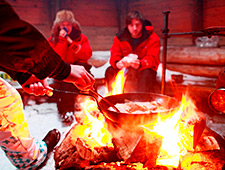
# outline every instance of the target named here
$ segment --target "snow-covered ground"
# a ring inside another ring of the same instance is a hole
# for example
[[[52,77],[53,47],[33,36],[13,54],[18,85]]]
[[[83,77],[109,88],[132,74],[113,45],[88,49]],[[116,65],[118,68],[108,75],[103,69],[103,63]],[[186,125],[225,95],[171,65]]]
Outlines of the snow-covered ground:
[[[49,130],[56,128],[62,133],[62,138],[60,139],[63,139],[63,137],[67,132],[70,128],[70,126],[66,127],[64,127],[58,117],[57,108],[55,103],[44,103],[39,105],[35,104],[34,104],[30,106],[26,106],[24,110],[24,114],[26,115],[30,130],[31,135],[35,137],[40,140],[42,140]],[[2,150],[0,150],[0,170],[16,170],[16,169],[7,158]],[[42,170],[54,170],[54,164],[53,153],[52,155],[51,153],[50,158],[47,162],[46,166],[43,167]]]

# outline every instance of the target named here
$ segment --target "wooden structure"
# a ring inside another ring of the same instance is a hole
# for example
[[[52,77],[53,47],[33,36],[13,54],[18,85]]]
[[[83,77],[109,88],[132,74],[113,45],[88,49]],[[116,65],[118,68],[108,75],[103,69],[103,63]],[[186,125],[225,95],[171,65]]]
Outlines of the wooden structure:
[[[199,73],[203,68],[208,71],[204,71],[200,75],[203,74],[203,76],[208,77],[215,77],[224,66],[223,62],[223,58],[225,58],[224,54],[221,54],[213,63],[210,57],[208,57],[205,59],[199,61],[199,60],[194,59],[195,56],[185,56],[183,57],[184,59],[181,58],[182,62],[176,59],[175,63],[176,62],[174,66],[170,67],[172,70],[189,74],[195,75],[199,75]],[[168,18],[170,11],[165,11],[164,13],[163,11],[164,19],[164,24],[162,29],[163,39],[163,46],[162,67],[162,76],[161,93],[165,95],[165,79],[167,60],[167,42],[169,37],[174,36],[184,36],[191,35],[192,37],[205,36],[211,37],[214,35],[224,36],[225,38],[225,26],[218,27],[218,26],[214,27],[210,27],[205,29],[201,29],[200,31],[182,32],[173,33],[169,33],[168,22]],[[189,67],[192,66],[194,65],[198,65],[197,73],[193,74],[194,73],[192,70],[197,67]],[[184,67],[182,67],[175,65],[177,64],[182,64],[182,66],[186,64],[192,64]],[[216,69],[212,67],[217,65],[221,66],[215,70]],[[213,71],[213,74],[210,75],[209,72],[210,71]],[[185,69],[190,71],[188,72],[182,71]],[[195,51],[199,51],[201,49],[199,49]],[[175,55],[180,56],[179,54],[174,55],[177,56]],[[185,63],[185,58],[187,59]],[[189,59],[192,57],[192,60]],[[223,52],[223,48],[221,51]]]
[[[127,12],[131,10],[138,10],[142,12],[145,17],[151,21],[154,27],[154,31],[162,38],[161,30],[163,26],[163,16],[162,11],[171,11],[170,18],[170,29],[174,32],[188,32],[200,30],[207,27],[214,26],[225,26],[225,0],[209,0],[205,1],[201,0],[169,0],[171,1],[163,0],[160,1],[156,0],[128,0],[81,0],[35,0],[31,1],[27,0],[5,0],[10,3],[22,19],[29,22],[41,31],[46,38],[50,36],[52,23],[55,17],[56,12],[61,9],[68,9],[73,11],[77,20],[79,21],[82,27],[83,33],[87,35],[90,41],[90,43],[94,51],[103,50],[109,50],[113,41],[113,38],[120,29],[124,27],[124,22]],[[184,36],[182,37],[176,37],[167,41],[171,45],[193,45],[193,36]],[[220,45],[225,45],[225,41],[223,37],[220,40]]]
[[[169,29],[173,31],[170,31],[170,35],[177,32],[195,32],[211,26],[225,26],[225,0],[209,0],[205,1],[201,0],[169,0],[171,1],[163,0],[160,1],[156,0],[103,0],[76,0],[35,0],[31,1],[27,0],[5,0],[10,3],[22,19],[34,25],[37,29],[41,31],[46,38],[50,36],[51,32],[51,26],[57,11],[61,9],[68,9],[74,12],[76,18],[80,23],[84,34],[87,35],[90,41],[93,51],[108,51],[112,44],[114,36],[120,29],[124,27],[124,22],[127,12],[131,10],[138,10],[143,13],[144,16],[152,22],[155,32],[160,36],[162,45],[165,45],[163,40],[165,37],[165,32],[170,30],[161,31],[164,25],[163,19],[164,19],[163,11],[171,11],[169,22],[170,24]],[[193,41],[196,37],[196,35],[185,35],[183,36],[176,36],[168,39],[168,44],[175,46],[194,46]],[[219,44],[221,46],[225,46],[225,38],[221,36]],[[163,84],[162,89],[164,89],[164,84],[165,74],[164,72],[162,79]],[[163,58],[161,59],[162,63],[166,63]],[[168,52],[165,50],[162,55]],[[166,67],[164,66],[163,73]]]

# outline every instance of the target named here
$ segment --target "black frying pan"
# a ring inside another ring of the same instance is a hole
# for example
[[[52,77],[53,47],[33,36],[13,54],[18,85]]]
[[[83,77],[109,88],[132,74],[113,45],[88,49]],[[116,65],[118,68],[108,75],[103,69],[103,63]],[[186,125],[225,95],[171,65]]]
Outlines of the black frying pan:
[[[108,101],[115,105],[115,104],[120,103],[124,103],[127,101],[149,102],[155,101],[157,102],[164,107],[165,107],[165,110],[161,111],[160,110],[160,114],[163,118],[167,118],[171,116],[172,115],[168,113],[171,113],[177,109],[179,105],[179,102],[175,99],[171,97],[164,95],[153,93],[126,93],[122,94],[114,95],[103,97]],[[131,125],[147,124],[152,122],[156,120],[158,116],[158,112],[157,111],[153,111],[150,113],[141,113],[132,114],[113,111],[109,110],[110,106],[110,105],[103,100],[100,100],[98,104],[100,108],[99,108],[104,115],[105,117],[114,122],[121,124],[133,124]]]
[[[104,97],[103,97],[96,92],[92,91],[94,90],[76,92],[60,90],[61,89],[54,89],[52,90],[56,92],[67,93],[85,95],[93,97],[96,101],[100,111],[102,112],[105,117],[114,122],[121,124],[126,124],[137,125],[150,123],[154,121],[158,118],[158,113],[164,120],[164,118],[168,118],[172,116],[170,113],[174,112],[178,107],[179,106],[179,102],[174,98],[165,95],[153,93],[126,93]],[[165,110],[161,110],[159,114],[158,111],[153,111],[150,113],[141,113],[143,112],[133,114],[125,113],[120,112],[114,105],[118,103],[124,103],[128,101],[145,102],[150,102],[155,101],[161,105],[165,108]],[[108,109],[111,107],[113,107],[115,111],[112,111]],[[101,99],[99,101],[98,98],[100,95]]]

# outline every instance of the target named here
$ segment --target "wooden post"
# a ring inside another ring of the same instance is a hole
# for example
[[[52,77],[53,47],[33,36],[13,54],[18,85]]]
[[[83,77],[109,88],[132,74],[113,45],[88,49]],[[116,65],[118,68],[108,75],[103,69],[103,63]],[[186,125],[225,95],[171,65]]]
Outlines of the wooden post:
[[[203,0],[193,0],[191,1],[190,2],[190,11],[191,21],[191,25],[192,31],[196,31],[203,30]],[[193,34],[192,37],[192,41],[194,46],[195,44],[195,40],[197,37],[197,36]]]
[[[126,24],[125,23],[126,16],[128,11],[128,0],[117,0],[117,5],[118,19],[119,31],[124,28]]]
[[[161,90],[161,94],[165,94],[165,82],[166,66],[166,61],[167,47],[168,31],[169,33],[168,24],[168,16],[170,12],[171,11],[165,11],[163,12],[164,20],[164,25],[162,29],[163,39],[163,52],[162,67],[162,75]]]
[[[53,22],[55,18],[55,16],[58,10],[60,9],[61,5],[60,0],[48,0],[47,3],[49,11],[49,22],[52,23],[53,23]],[[51,24],[50,24],[51,26],[53,25]]]

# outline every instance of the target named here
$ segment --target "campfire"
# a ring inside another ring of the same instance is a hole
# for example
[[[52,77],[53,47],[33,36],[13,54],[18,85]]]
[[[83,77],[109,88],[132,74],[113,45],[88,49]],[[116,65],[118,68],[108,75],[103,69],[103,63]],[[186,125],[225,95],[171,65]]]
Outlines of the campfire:
[[[194,104],[187,94],[184,94],[178,107],[167,113],[166,119],[159,111],[156,119],[146,124],[139,124],[115,122],[105,117],[99,109],[95,101],[89,97],[83,104],[83,110],[78,114],[76,114],[77,122],[70,130],[63,141],[56,149],[54,155],[56,169],[64,170],[65,169],[82,169],[86,170],[91,169],[135,169],[139,170],[146,169],[181,169],[185,170],[194,169],[221,169],[225,163],[224,140],[218,134],[206,127],[206,121],[203,113],[199,112]],[[108,96],[123,93],[123,84],[125,80],[123,69],[118,74],[113,87],[113,91],[107,94]],[[125,121],[132,122],[132,119]]]

